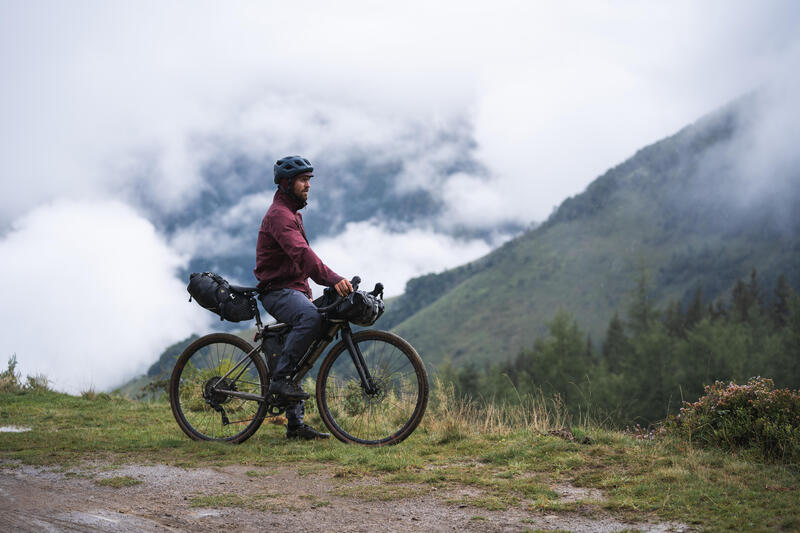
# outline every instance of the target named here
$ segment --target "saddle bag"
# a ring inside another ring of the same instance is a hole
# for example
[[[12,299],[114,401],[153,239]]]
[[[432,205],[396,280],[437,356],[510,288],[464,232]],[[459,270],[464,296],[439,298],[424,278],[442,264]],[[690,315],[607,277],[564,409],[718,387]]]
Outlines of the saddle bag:
[[[227,281],[217,274],[210,272],[192,273],[187,289],[190,295],[189,302],[193,299],[204,308],[209,310],[220,316],[220,320],[227,320],[231,322],[239,322],[255,318],[257,311],[255,299],[233,291]]]

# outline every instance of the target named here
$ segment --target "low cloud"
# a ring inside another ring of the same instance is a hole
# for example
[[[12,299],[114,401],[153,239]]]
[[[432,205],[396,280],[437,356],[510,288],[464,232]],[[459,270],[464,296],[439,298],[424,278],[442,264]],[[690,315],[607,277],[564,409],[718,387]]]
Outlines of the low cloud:
[[[386,297],[402,294],[408,279],[428,272],[437,272],[463,264],[483,256],[493,247],[482,239],[460,239],[428,229],[414,228],[400,232],[392,231],[377,221],[349,223],[341,234],[333,238],[327,238],[312,243],[314,250],[327,265],[343,276],[350,278],[357,274],[363,279],[363,288],[371,290],[376,282],[383,282]],[[498,236],[494,245],[501,243],[504,237]],[[315,286],[315,294],[321,294],[321,288]]]
[[[628,4],[545,4],[510,2],[480,6],[456,2],[364,5],[348,2],[316,6],[247,2],[222,10],[214,2],[81,3],[49,2],[0,2],[0,75],[11,82],[0,84],[0,175],[5,186],[0,201],[0,271],[13,281],[11,304],[3,309],[2,349],[18,355],[22,369],[72,377],[69,387],[103,386],[144,367],[165,344],[204,326],[208,313],[173,297],[185,289],[174,273],[191,258],[252,256],[257,227],[272,191],[271,166],[276,158],[295,152],[313,159],[318,177],[305,222],[322,258],[343,275],[360,274],[367,284],[384,280],[388,294],[398,294],[409,277],[454,266],[480,256],[508,236],[484,237],[500,224],[542,221],[557,204],[642,146],[674,132],[701,115],[785,72],[798,72],[798,10],[793,2]],[[772,174],[771,168],[796,168],[797,106],[787,113],[777,104],[739,148],[764,145],[750,159],[736,159],[752,175]],[[739,189],[744,199],[795,185],[789,172],[781,188]],[[375,189],[377,174],[389,176],[395,195]],[[779,101],[793,103],[795,86]],[[375,213],[378,202],[395,210]]]
[[[22,374],[45,374],[57,390],[74,393],[90,389],[105,390],[147,369],[166,346],[209,326],[209,313],[187,302],[185,287],[174,275],[185,260],[168,248],[150,223],[125,204],[116,201],[96,202],[59,201],[36,209],[15,221],[10,232],[0,242],[0,276],[4,281],[4,304],[0,310],[0,355],[7,357],[16,354]]]
[[[743,113],[741,130],[728,148],[728,156],[732,162],[731,166],[738,181],[739,200],[742,205],[757,203],[764,199],[786,197],[790,193],[796,193],[800,185],[800,152],[797,140],[800,136],[800,103],[796,97],[800,92],[800,71],[795,70],[765,87],[755,95],[751,107]],[[800,47],[796,51],[796,65],[800,66]]]
[[[205,185],[202,172],[218,142],[240,151],[274,159],[288,153],[301,153],[336,166],[352,152],[382,152],[382,158],[402,160],[408,169],[400,186],[435,184],[439,163],[451,157],[445,145],[424,154],[404,149],[401,133],[409,123],[422,125],[412,136],[435,135],[437,122],[459,120],[478,145],[477,157],[496,186],[518,190],[503,210],[523,224],[544,219],[555,205],[646,144],[673,132],[705,112],[750,90],[781,71],[798,70],[785,51],[798,43],[797,23],[800,13],[792,2],[768,1],[751,4],[680,2],[663,5],[505,3],[482,6],[409,4],[365,6],[346,2],[312,10],[288,4],[242,3],[222,11],[210,2],[143,3],[139,9],[103,2],[78,5],[5,3],[0,8],[0,73],[13,82],[0,86],[0,157],[4,179],[13,180],[13,192],[0,198],[0,227],[44,201],[65,196],[80,198],[124,190],[126,202],[139,193],[161,212],[189,206]],[[304,20],[299,32],[288,20]]]
[[[704,153],[699,163],[690,188],[677,198],[678,206],[687,199],[704,208],[719,210],[718,223],[730,230],[740,230],[767,222],[771,229],[788,234],[798,230],[800,223],[797,207],[800,200],[800,155],[796,140],[800,135],[800,105],[796,97],[800,88],[800,74],[791,72],[734,103],[722,113],[714,113],[698,124],[702,126],[713,120],[729,126],[727,137]]]

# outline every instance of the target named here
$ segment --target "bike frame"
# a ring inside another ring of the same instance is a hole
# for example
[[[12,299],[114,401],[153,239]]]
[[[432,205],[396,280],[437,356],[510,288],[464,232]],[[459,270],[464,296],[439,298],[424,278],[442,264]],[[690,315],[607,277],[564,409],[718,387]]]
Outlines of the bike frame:
[[[375,386],[358,345],[353,342],[350,324],[345,320],[328,320],[330,326],[325,335],[315,340],[296,364],[292,374],[292,380],[298,384],[308,373],[322,354],[335,339],[338,334],[344,343],[358,374],[365,392],[371,394],[375,392]],[[283,323],[271,324],[263,328],[259,317],[257,315],[257,338],[261,339],[260,343],[250,352],[241,359],[227,372],[217,382],[222,383],[238,369],[242,367],[232,380],[236,381],[247,369],[247,364],[252,353],[260,351],[263,358],[264,356],[263,350],[264,336],[269,332],[282,330],[288,328],[288,324]],[[243,399],[264,402],[270,399],[266,396],[262,396],[244,392],[224,389],[219,389],[214,385],[212,391]]]

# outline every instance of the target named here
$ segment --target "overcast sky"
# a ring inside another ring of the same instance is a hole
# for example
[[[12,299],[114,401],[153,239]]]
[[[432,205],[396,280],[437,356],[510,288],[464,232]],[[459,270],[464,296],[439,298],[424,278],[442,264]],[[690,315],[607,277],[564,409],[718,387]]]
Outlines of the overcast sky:
[[[190,258],[192,243],[178,245],[157,232],[137,198],[144,194],[166,212],[190,203],[203,183],[198,169],[207,161],[202,140],[218,136],[243,145],[273,143],[288,151],[312,155],[379,144],[390,149],[399,132],[454,122],[471,129],[477,158],[489,176],[458,175],[438,184],[449,218],[464,222],[481,212],[487,223],[543,221],[555,206],[643,146],[672,133],[706,113],[789,72],[800,71],[800,5],[793,1],[563,2],[403,2],[389,8],[382,2],[53,2],[0,0],[0,273],[7,289],[0,317],[0,358],[16,354],[23,372],[45,372],[57,388],[71,392],[112,386],[147,367],[164,345],[214,324],[185,302],[176,270]],[[364,258],[377,272],[390,272],[396,285],[427,269],[441,270],[484,254],[492,243],[480,241],[461,242],[435,229],[396,234],[378,225],[351,225],[339,240],[328,238],[316,244],[341,264],[354,256],[348,251],[359,234],[389,241],[395,254]],[[333,124],[322,137],[308,118],[317,110]],[[407,180],[425,180],[426,166],[407,161]]]

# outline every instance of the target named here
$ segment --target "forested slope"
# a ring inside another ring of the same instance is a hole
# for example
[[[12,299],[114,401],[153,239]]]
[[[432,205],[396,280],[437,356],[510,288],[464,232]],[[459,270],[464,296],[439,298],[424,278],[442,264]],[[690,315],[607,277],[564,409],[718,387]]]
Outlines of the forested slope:
[[[646,275],[654,302],[660,306],[675,298],[687,304],[700,286],[708,300],[726,296],[738,278],[747,278],[755,267],[764,286],[771,287],[782,272],[794,288],[800,285],[800,215],[793,206],[800,205],[800,186],[772,188],[769,175],[742,175],[730,154],[732,142],[747,124],[744,109],[749,104],[747,98],[702,119],[674,135],[638,151],[633,157],[599,177],[582,193],[566,200],[544,224],[518,237],[478,261],[450,271],[411,280],[404,295],[397,300],[382,322],[410,340],[430,363],[510,359],[546,331],[546,326],[557,310],[567,311],[595,339],[602,339],[611,316],[629,306],[638,279]],[[741,188],[743,181],[765,184],[748,198]],[[797,170],[788,183],[798,185]]]

